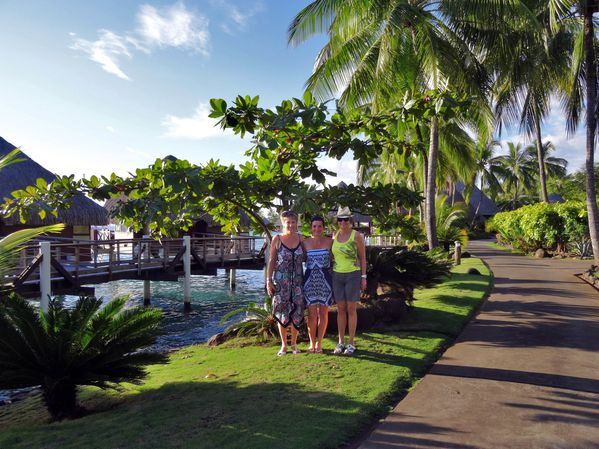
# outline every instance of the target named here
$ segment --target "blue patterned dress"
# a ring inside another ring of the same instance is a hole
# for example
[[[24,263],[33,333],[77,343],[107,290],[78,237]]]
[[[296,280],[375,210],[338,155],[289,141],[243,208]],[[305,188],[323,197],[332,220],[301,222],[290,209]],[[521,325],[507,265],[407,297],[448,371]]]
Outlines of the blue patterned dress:
[[[277,253],[277,256],[273,279],[274,283],[275,291],[273,298],[273,316],[282,326],[286,327],[292,324],[298,331],[303,322],[305,306],[302,288],[303,282],[303,271],[302,264],[304,256],[304,252],[301,243],[296,247],[290,250],[281,240]]]
[[[316,305],[330,306],[333,302],[331,272],[331,254],[329,249],[310,249],[306,251],[306,269],[304,285],[304,295],[307,306]]]

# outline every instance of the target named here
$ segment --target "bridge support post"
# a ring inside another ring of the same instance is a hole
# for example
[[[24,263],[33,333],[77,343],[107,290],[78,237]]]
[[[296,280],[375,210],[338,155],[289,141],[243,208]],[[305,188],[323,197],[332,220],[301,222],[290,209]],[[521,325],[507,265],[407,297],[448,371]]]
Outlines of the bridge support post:
[[[144,306],[149,306],[151,303],[151,282],[149,279],[145,279],[144,282],[143,298],[143,302]]]
[[[230,288],[231,290],[235,290],[236,286],[236,269],[230,269],[229,276],[229,282]]]
[[[51,242],[44,241],[40,243],[40,253],[42,256],[42,260],[40,266],[40,307],[43,312],[47,312],[51,293]]]
[[[190,300],[191,296],[191,290],[190,286],[191,280],[191,243],[190,236],[183,236],[183,243],[185,247],[185,252],[183,257],[184,275],[184,311],[191,311],[191,304]]]

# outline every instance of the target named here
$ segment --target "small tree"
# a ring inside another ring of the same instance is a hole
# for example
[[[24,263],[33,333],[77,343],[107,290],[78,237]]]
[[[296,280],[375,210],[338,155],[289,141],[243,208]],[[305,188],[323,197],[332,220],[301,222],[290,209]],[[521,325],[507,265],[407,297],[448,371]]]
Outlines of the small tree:
[[[0,389],[20,388],[41,385],[43,399],[54,421],[76,416],[78,409],[76,398],[78,385],[88,385],[106,389],[124,381],[138,383],[147,374],[143,366],[153,363],[166,363],[167,356],[159,353],[138,350],[153,343],[157,335],[161,311],[141,307],[123,310],[127,299],[123,297],[113,300],[101,309],[102,300],[83,296],[72,309],[66,309],[58,299],[51,299],[47,312],[37,313],[29,303],[15,295],[0,303]]]

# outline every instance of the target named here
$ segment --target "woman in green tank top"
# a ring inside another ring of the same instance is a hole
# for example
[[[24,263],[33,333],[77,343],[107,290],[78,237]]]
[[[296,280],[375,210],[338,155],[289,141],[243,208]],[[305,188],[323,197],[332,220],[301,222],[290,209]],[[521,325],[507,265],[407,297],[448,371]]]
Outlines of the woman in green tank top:
[[[337,317],[339,341],[334,351],[335,354],[341,354],[352,355],[356,349],[354,341],[357,325],[357,305],[360,299],[360,293],[366,289],[366,268],[365,243],[362,234],[352,229],[353,221],[352,214],[348,207],[339,208],[336,218],[340,229],[335,235],[332,247],[334,261],[333,272],[333,293],[338,312]],[[345,336],[346,326],[348,330],[349,338],[347,346],[345,344]]]

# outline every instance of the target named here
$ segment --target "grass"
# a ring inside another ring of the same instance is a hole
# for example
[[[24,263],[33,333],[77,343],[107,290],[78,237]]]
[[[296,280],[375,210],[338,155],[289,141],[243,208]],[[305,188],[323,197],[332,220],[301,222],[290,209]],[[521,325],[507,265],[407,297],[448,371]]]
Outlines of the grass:
[[[123,385],[120,392],[107,392],[86,388],[81,395],[81,403],[93,413],[80,419],[49,424],[38,395],[0,408],[0,448],[104,448],[261,448],[280,445],[307,448],[334,448],[350,440],[386,413],[402,394],[412,387],[459,332],[482,300],[490,284],[490,273],[479,259],[470,258],[454,269],[452,278],[435,288],[417,292],[415,306],[406,322],[385,333],[363,333],[357,341],[359,349],[353,358],[305,353],[276,358],[277,346],[243,346],[238,342],[215,348],[198,345],[185,348],[173,353],[168,365],[150,367],[148,379],[141,385]],[[484,276],[465,275],[469,267],[477,268]],[[328,338],[324,350],[332,350],[335,341]]]

